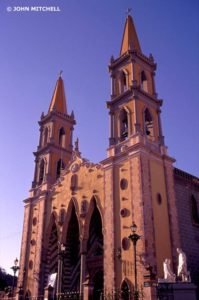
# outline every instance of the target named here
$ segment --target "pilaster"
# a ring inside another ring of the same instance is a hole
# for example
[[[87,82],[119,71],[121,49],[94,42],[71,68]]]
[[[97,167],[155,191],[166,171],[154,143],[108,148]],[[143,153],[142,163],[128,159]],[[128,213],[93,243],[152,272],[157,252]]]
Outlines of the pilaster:
[[[110,166],[105,168],[104,173],[104,202],[105,204],[104,213],[104,264],[105,268],[104,273],[104,288],[107,293],[111,293],[115,288],[115,277],[114,254],[114,235],[115,231],[114,224],[114,200],[113,177],[113,167],[111,164]]]
[[[29,238],[29,222],[31,209],[30,204],[28,204],[25,206],[24,213],[24,218],[23,229],[21,247],[20,262],[20,266],[18,280],[18,290],[20,286],[21,287],[24,288],[25,273],[27,265],[27,254],[28,248],[27,246]],[[20,295],[18,294],[17,294],[18,296]]]

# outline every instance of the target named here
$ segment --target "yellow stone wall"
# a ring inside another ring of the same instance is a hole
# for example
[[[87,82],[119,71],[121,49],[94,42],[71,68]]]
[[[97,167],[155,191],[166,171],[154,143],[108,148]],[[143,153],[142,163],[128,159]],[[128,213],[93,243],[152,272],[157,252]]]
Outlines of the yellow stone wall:
[[[171,248],[170,229],[169,219],[168,212],[168,205],[165,181],[164,167],[162,161],[158,161],[154,159],[150,161],[151,182],[152,198],[154,217],[155,243],[157,262],[157,273],[158,277],[163,277],[163,262],[165,258],[169,258],[172,260]],[[157,198],[159,192],[163,200],[161,204],[158,203]]]

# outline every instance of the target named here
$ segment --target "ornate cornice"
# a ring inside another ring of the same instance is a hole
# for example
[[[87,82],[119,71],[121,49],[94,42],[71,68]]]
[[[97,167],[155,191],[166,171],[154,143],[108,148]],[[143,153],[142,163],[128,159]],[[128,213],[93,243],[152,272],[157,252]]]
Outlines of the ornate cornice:
[[[141,86],[130,86],[130,88],[126,91],[117,96],[113,96],[113,98],[109,101],[106,102],[107,106],[107,108],[111,108],[110,107],[118,102],[120,102],[124,99],[127,100],[126,98],[130,96],[134,97],[135,98],[140,98],[144,96],[144,97],[149,99],[153,101],[154,103],[159,105],[162,106],[163,101],[162,99],[158,99],[154,96],[144,91],[139,87]]]
[[[199,178],[184,171],[177,168],[174,168],[174,175],[177,176],[177,177],[189,182],[193,184],[198,186],[199,188]]]
[[[151,55],[148,57],[146,56],[142,53],[138,51],[134,50],[130,50],[128,51],[118,58],[113,60],[113,58],[109,66],[109,71],[111,71],[117,67],[125,63],[129,60],[135,60],[137,58],[143,61],[149,65],[156,71],[157,65],[154,61]]]
[[[74,116],[72,113],[71,115],[65,114],[61,112],[55,111],[56,110],[52,111],[46,115],[42,115],[41,118],[42,119],[38,122],[40,126],[41,125],[42,125],[54,118],[59,118],[60,120],[60,118],[65,121],[69,122],[74,125],[76,124],[76,122],[74,118]]]
[[[47,145],[43,147],[39,148],[38,149],[37,151],[33,152],[34,156],[36,156],[36,157],[42,154],[46,154],[51,152],[51,150],[57,150],[57,152],[61,152],[60,151],[67,153],[72,153],[72,149],[70,150],[63,148],[59,148],[61,147],[51,143],[47,143]]]

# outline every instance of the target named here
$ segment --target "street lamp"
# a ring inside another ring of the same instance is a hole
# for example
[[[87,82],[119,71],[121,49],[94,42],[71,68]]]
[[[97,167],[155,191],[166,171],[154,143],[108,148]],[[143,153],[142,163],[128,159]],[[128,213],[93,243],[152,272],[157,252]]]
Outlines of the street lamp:
[[[57,297],[58,299],[61,298],[61,294],[62,278],[62,273],[63,261],[66,251],[66,246],[62,243],[58,242],[58,264],[57,281]]]
[[[128,238],[133,242],[134,256],[134,273],[135,285],[134,283],[135,287],[134,294],[134,299],[137,300],[139,299],[139,294],[137,284],[137,268],[136,251],[136,246],[137,242],[140,238],[142,236],[140,236],[136,233],[137,229],[137,227],[135,223],[133,222],[134,223],[130,226],[132,233],[133,234],[130,234]]]
[[[12,296],[14,296],[14,292],[15,280],[16,272],[20,269],[18,265],[18,260],[17,257],[14,261],[14,265],[10,268],[12,269],[14,274],[12,288]]]

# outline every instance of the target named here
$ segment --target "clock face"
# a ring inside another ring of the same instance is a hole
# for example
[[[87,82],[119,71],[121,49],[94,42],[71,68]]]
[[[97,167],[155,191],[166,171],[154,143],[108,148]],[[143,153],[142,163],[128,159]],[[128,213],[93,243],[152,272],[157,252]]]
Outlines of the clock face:
[[[71,172],[75,173],[76,172],[78,171],[79,167],[80,166],[76,163],[72,165],[71,168]]]

